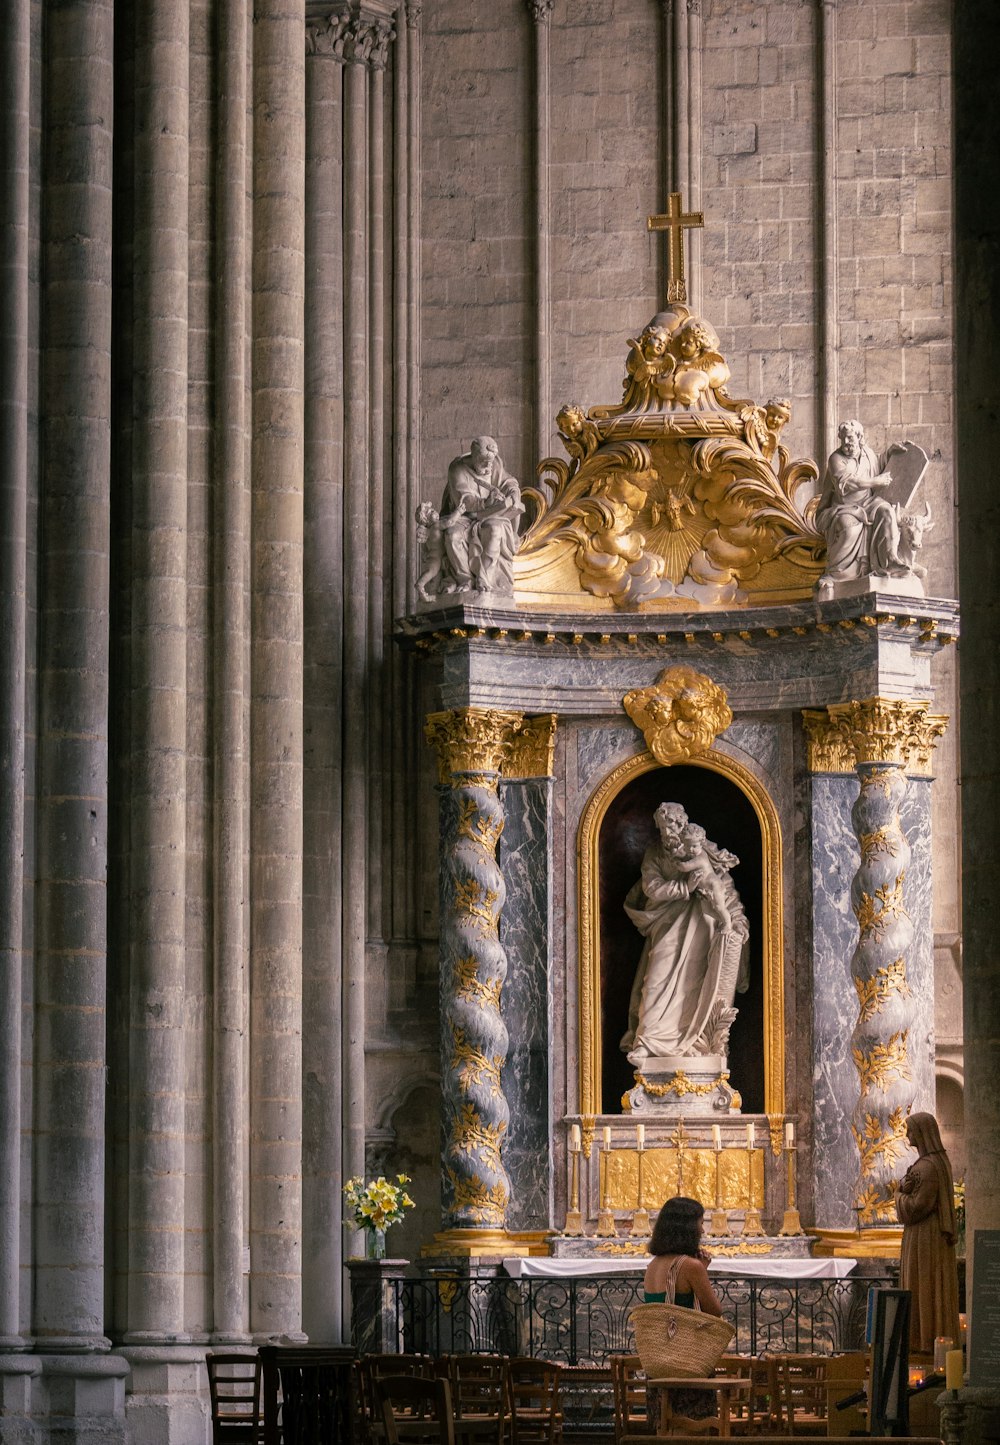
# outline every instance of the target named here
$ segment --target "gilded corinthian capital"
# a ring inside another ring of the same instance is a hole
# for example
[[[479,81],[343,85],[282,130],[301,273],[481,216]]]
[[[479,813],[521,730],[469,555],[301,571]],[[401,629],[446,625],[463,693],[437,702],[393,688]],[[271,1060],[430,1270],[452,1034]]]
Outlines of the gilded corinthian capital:
[[[428,714],[425,726],[425,737],[438,752],[439,780],[446,785],[456,773],[472,773],[493,774],[501,772],[508,756],[513,738],[523,721],[523,714],[515,711],[469,707]]]
[[[930,713],[928,701],[874,697],[866,700],[830,705],[824,710],[804,711],[803,718],[808,740],[809,767],[811,771],[834,772],[853,772],[858,764],[873,763],[895,764],[910,774],[929,775],[934,747],[948,724],[948,715]]]

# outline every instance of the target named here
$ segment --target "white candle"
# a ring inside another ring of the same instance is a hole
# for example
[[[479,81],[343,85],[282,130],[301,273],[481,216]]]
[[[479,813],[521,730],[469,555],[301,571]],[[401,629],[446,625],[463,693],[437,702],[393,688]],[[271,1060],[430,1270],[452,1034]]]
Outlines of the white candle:
[[[571,1152],[580,1152],[582,1146],[581,1135],[581,1130],[579,1124],[572,1124],[570,1132],[570,1148]]]
[[[712,1134],[713,1146],[716,1151],[720,1151],[722,1147],[721,1134],[721,1127],[717,1124],[712,1124]]]
[[[603,1126],[603,1142],[605,1151],[611,1149],[611,1126]]]
[[[640,1150],[644,1147],[645,1133],[645,1127],[642,1123],[636,1125],[636,1134],[637,1144]]]
[[[755,1147],[755,1126],[753,1122],[748,1122],[746,1128],[747,1148],[751,1150]]]
[[[785,1126],[785,1147],[789,1149],[794,1148],[794,1124],[788,1121]]]

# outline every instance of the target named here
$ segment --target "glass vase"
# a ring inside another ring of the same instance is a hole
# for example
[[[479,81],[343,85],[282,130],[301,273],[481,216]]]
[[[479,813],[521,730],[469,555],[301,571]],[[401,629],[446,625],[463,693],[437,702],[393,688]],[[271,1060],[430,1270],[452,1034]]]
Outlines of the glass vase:
[[[386,1254],[385,1235],[385,1230],[367,1226],[364,1231],[365,1237],[365,1258],[369,1260],[383,1260]]]

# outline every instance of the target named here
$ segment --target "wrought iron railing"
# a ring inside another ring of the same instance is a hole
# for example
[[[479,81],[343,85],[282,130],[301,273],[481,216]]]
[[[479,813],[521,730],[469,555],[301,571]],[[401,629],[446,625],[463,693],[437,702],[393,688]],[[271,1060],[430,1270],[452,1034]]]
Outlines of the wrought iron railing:
[[[441,1275],[394,1281],[395,1326],[392,1332],[406,1350],[438,1355],[453,1352],[486,1351],[543,1358],[574,1366],[603,1365],[612,1354],[633,1352],[629,1313],[642,1298],[642,1277],[608,1275],[553,1278]],[[737,1331],[735,1346],[741,1353],[788,1352],[830,1353],[863,1348],[868,1289],[874,1285],[892,1285],[895,1278],[888,1274],[838,1279],[770,1279],[742,1274],[712,1277],[726,1317]]]

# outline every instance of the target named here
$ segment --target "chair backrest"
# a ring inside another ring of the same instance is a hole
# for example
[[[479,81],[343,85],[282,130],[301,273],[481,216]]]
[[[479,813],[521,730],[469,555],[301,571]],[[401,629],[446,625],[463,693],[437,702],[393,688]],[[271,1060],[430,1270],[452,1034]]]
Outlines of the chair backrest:
[[[336,1445],[352,1445],[356,1382],[354,1349],[342,1347],[306,1346],[262,1346],[259,1351],[262,1368],[262,1398],[264,1425],[264,1445]]]
[[[777,1356],[781,1385],[781,1394],[787,1425],[795,1432],[796,1423],[812,1423],[827,1419],[826,1373],[828,1356],[785,1354]]]
[[[507,1375],[509,1406],[511,1418],[512,1445],[551,1445],[561,1432],[562,1418],[560,1407],[560,1367],[552,1362],[524,1357],[516,1357],[507,1361]]]
[[[209,1386],[214,1445],[240,1440],[255,1442],[260,1431],[261,1365],[258,1355],[230,1352],[211,1352],[205,1357]]]
[[[387,1354],[369,1354],[361,1357],[358,1362],[359,1412],[364,1436],[368,1438],[381,1438],[382,1432],[381,1414],[375,1400],[374,1379],[392,1376],[406,1376],[429,1379],[434,1377],[434,1362],[432,1357],[414,1354]]]
[[[647,1407],[646,1378],[638,1355],[615,1355],[610,1358],[613,1388],[615,1419],[615,1441],[620,1442],[624,1436],[637,1433],[647,1433],[649,1429]]]
[[[453,1354],[446,1357],[447,1366],[456,1418],[460,1419],[472,1416],[504,1417],[507,1400],[507,1361],[501,1356],[481,1354]]]
[[[411,1375],[375,1375],[372,1381],[376,1407],[381,1419],[382,1429],[387,1445],[455,1445],[454,1416],[449,1382],[442,1377],[428,1378]]]

